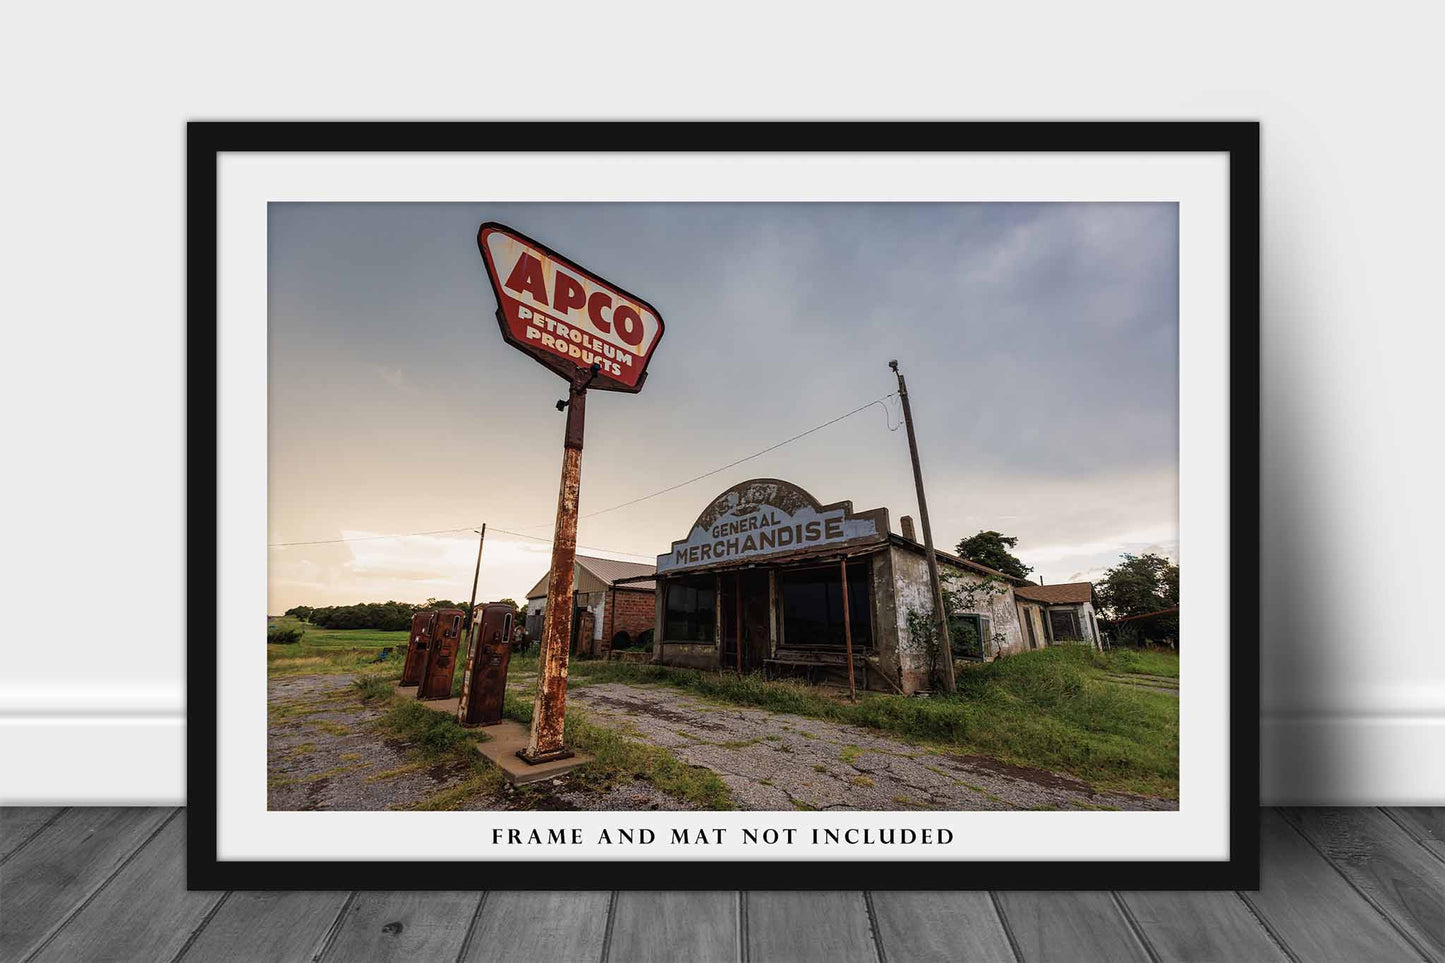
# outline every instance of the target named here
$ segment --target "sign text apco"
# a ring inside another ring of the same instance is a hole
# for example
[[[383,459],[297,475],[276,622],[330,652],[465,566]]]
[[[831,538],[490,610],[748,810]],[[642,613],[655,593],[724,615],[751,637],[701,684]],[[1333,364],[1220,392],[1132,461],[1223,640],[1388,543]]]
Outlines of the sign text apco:
[[[502,225],[488,221],[479,229],[478,242],[499,307],[498,318],[503,336],[511,344],[570,380],[575,369],[600,366],[591,387],[630,392],[639,391],[645,379],[646,367],[665,329],[660,315],[652,306],[531,239]]]

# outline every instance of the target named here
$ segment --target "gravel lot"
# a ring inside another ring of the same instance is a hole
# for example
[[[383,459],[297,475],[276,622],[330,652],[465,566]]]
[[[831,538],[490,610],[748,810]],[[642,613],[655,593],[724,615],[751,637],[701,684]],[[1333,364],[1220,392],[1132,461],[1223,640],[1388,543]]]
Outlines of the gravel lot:
[[[384,738],[375,725],[387,709],[365,705],[353,693],[350,675],[309,675],[271,679],[268,688],[268,810],[342,810],[355,811],[407,808],[430,795],[457,784],[468,774],[465,766],[453,764],[421,765],[408,757],[405,744]]]
[[[354,694],[351,675],[307,675],[271,679],[268,688],[268,810],[333,810],[358,811],[411,808],[439,792],[454,787],[470,774],[467,766],[455,763],[419,763],[408,754],[408,746],[382,732],[377,725],[387,706],[363,704]],[[640,782],[600,789],[576,785],[566,777],[517,790],[509,786],[494,794],[478,794],[461,802],[457,809],[474,811],[519,809],[570,810],[679,810],[696,808]]]

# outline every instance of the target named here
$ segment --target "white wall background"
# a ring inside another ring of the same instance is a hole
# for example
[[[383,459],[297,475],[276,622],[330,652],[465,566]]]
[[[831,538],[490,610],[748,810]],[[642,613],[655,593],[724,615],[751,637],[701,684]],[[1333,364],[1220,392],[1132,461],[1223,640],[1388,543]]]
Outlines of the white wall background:
[[[776,3],[681,6],[466,5],[259,2],[243,5],[18,5],[6,17],[4,144],[3,319],[4,593],[7,611],[31,613],[33,631],[12,614],[0,676],[0,800],[176,803],[184,798],[184,121],[188,119],[791,118],[879,119],[1257,119],[1263,122],[1263,783],[1266,802],[1445,803],[1445,649],[1431,604],[1445,581],[1445,498],[1441,498],[1441,231],[1445,210],[1437,39],[1445,22],[1441,5],[1383,3],[1351,11],[1236,2],[1176,8],[1144,3],[920,6],[790,8]]]

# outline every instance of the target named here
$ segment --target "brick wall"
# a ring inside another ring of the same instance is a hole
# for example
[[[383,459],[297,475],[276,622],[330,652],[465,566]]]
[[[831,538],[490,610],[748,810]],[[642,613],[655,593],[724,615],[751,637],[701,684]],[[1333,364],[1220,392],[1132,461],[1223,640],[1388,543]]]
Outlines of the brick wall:
[[[641,632],[654,627],[655,611],[655,591],[614,589],[609,592],[604,623],[603,639],[609,647],[616,632],[625,631],[633,640]]]

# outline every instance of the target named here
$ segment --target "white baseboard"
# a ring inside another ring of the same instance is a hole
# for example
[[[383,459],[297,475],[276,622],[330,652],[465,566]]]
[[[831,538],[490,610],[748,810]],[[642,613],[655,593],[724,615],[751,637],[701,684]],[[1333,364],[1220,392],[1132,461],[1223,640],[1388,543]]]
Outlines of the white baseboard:
[[[1445,715],[1303,714],[1263,718],[1261,725],[1261,799],[1268,805],[1445,805]]]
[[[11,805],[183,805],[185,800],[185,716],[172,712],[86,716],[14,714],[0,714],[0,803]],[[1445,798],[1445,716],[1318,716],[1267,717],[1261,724],[1261,799],[1268,805],[1440,805]]]
[[[7,713],[0,716],[0,805],[183,805],[185,800],[185,716],[175,713],[107,715],[23,715]]]

